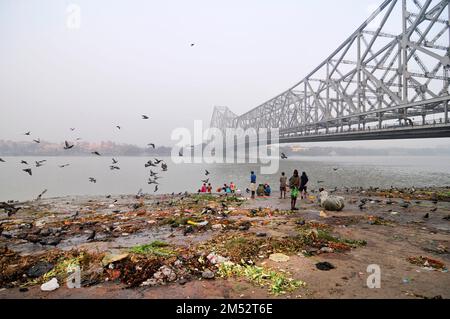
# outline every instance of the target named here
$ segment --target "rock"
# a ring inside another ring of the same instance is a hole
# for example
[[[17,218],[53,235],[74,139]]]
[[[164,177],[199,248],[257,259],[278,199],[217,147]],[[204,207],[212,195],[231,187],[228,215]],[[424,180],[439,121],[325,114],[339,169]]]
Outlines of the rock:
[[[212,226],[212,229],[217,230],[221,230],[223,227],[223,225],[221,224],[216,224]]]
[[[202,274],[202,278],[207,279],[214,279],[215,275],[214,272],[211,271],[207,269],[208,270],[203,271]]]
[[[335,269],[336,267],[330,263],[328,262],[320,262],[315,264],[316,268],[323,271],[328,271],[332,269]]]
[[[39,234],[40,234],[40,235],[45,237],[50,235],[50,233],[51,233],[49,229],[42,229]]]
[[[262,232],[259,232],[255,235],[258,237],[266,237],[267,235],[267,234]]]
[[[41,287],[40,287],[42,291],[53,291],[59,288],[60,287],[56,278],[52,278],[51,280],[41,285]]]
[[[187,279],[183,278],[178,281],[179,285],[184,285],[189,281]]]
[[[289,256],[279,253],[274,253],[276,254],[271,254],[269,257],[270,260],[277,262],[285,262],[289,260],[290,258]]]
[[[333,253],[334,251],[332,248],[328,247],[322,247],[319,251],[322,253]]]
[[[43,275],[48,272],[54,268],[54,265],[50,263],[42,261],[36,264],[29,269],[28,269],[27,273],[26,273],[28,277],[33,278],[37,278]]]
[[[327,198],[322,201],[321,202],[321,206],[325,209],[329,211],[340,211],[345,207],[344,198],[339,196],[329,195],[331,196],[325,197]]]
[[[158,283],[156,279],[152,278],[149,279],[141,283],[141,286],[154,286],[158,285]]]
[[[107,266],[107,265],[124,259],[128,257],[129,255],[128,253],[124,253],[122,254],[113,254],[105,255],[102,261],[103,266]]]
[[[319,216],[323,218],[329,217],[328,216],[324,211],[320,211]]]
[[[242,231],[246,231],[250,229],[251,225],[251,223],[249,222],[244,222],[240,224],[238,229]]]
[[[60,243],[61,239],[62,238],[54,237],[47,237],[49,238],[42,239],[40,242],[41,245],[45,245],[56,246]]]

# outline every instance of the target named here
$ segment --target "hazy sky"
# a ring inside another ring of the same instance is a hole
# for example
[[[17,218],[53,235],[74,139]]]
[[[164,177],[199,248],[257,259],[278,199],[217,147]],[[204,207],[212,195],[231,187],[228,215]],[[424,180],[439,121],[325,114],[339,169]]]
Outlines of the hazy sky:
[[[356,29],[382,1],[378,0],[270,0],[181,0],[173,1],[117,0],[0,0],[0,139],[25,140],[23,133],[30,130],[35,137],[56,142],[79,137],[91,141],[111,140],[117,142],[143,145],[151,141],[161,144],[171,144],[170,135],[173,129],[179,127],[192,128],[194,119],[202,119],[208,126],[214,105],[227,106],[237,114],[246,112],[298,82]],[[73,2],[81,7],[81,27],[75,30],[67,28],[67,6]],[[401,146],[450,145],[449,139],[430,141],[402,141]],[[397,146],[398,141],[342,143],[332,145]],[[140,120],[140,114],[149,114],[151,121]],[[76,127],[77,131],[71,133],[68,127]],[[114,125],[121,125],[123,129],[119,132]]]

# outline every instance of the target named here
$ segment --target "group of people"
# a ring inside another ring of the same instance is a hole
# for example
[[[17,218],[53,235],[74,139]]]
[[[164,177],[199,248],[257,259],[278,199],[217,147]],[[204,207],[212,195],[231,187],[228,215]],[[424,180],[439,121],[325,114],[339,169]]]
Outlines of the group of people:
[[[223,192],[227,194],[232,194],[236,193],[236,186],[232,181],[229,185],[225,184],[221,187],[218,188],[217,191],[219,193]],[[200,188],[198,192],[201,193],[212,193],[212,188],[211,183],[205,184],[207,183],[203,183],[202,187]]]
[[[284,172],[281,173],[280,182],[280,199],[286,198],[286,193],[289,186],[291,194],[291,210],[298,210],[296,207],[297,199],[300,194],[301,199],[306,198],[307,194],[307,186],[309,179],[304,171],[300,177],[298,170],[294,170],[293,175],[288,179]],[[256,174],[252,170],[250,178],[250,183],[251,199],[255,198],[255,193],[257,192],[256,183]],[[270,196],[271,190],[269,185],[265,183],[264,188],[264,192],[266,196]],[[259,197],[261,192],[260,189],[262,187],[258,187],[258,195]],[[265,190],[269,190],[266,192]]]

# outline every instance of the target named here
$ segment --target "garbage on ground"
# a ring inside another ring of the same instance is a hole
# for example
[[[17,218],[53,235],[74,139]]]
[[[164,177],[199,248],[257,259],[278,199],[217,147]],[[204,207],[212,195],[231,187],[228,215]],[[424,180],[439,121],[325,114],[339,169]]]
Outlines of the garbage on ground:
[[[325,210],[332,211],[340,211],[345,207],[344,198],[339,196],[329,195],[322,201],[321,199],[321,205]]]
[[[335,266],[328,262],[320,262],[315,264],[316,268],[323,271],[328,271],[336,268],[335,267]]]
[[[41,285],[40,289],[43,291],[53,291],[59,288],[59,286],[58,282],[56,278],[52,278],[51,280]]]
[[[274,253],[276,254],[271,254],[269,257],[270,260],[277,262],[284,262],[289,261],[290,257],[286,255],[279,253]]]
[[[420,256],[416,257],[409,257],[408,260],[412,264],[428,268],[444,271],[448,270],[447,269],[444,263],[438,260],[434,259],[424,256]]]

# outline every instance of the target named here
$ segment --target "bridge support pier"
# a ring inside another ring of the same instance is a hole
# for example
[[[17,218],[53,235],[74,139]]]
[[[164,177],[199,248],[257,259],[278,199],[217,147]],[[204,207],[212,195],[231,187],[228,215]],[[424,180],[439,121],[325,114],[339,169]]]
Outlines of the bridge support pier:
[[[449,122],[448,119],[449,101],[445,102],[444,103],[444,117],[445,121],[443,121],[447,124]]]

